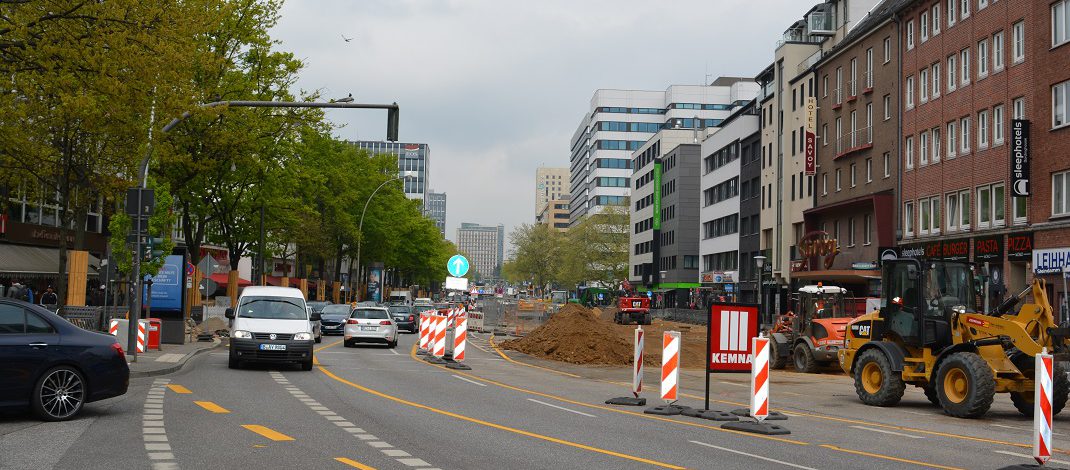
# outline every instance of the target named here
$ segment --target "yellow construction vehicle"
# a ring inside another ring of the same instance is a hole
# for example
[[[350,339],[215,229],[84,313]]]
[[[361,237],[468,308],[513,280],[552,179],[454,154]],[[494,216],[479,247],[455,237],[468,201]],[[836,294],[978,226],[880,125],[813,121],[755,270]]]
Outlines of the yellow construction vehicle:
[[[988,411],[996,393],[1009,393],[1014,406],[1024,415],[1033,415],[1034,379],[1034,358],[1044,347],[1060,361],[1070,360],[1070,327],[1057,325],[1041,279],[1035,279],[1032,285],[987,313],[977,312],[973,268],[969,263],[899,259],[884,262],[881,306],[879,310],[856,318],[847,327],[844,348],[837,353],[841,368],[854,377],[856,393],[865,404],[876,406],[893,406],[901,400],[907,383],[922,388],[927,398],[950,415],[965,418],[978,418]],[[1058,413],[1065,406],[1070,390],[1066,369],[1058,361],[1054,373],[1054,412]],[[1033,302],[1023,304],[1015,315],[1008,313],[1031,293]]]

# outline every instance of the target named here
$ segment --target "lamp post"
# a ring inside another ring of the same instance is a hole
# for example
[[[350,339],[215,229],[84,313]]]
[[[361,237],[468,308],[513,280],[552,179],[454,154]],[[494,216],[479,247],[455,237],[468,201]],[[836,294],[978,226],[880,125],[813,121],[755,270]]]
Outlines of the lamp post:
[[[363,221],[368,207],[372,199],[377,192],[386,185],[391,182],[401,180],[406,181],[410,178],[414,177],[415,172],[409,171],[405,171],[393,178],[387,180],[380,184],[369,196],[363,209],[358,226],[358,231],[361,235],[357,242],[357,255],[356,259],[357,271],[357,277],[360,278],[361,274],[361,266],[360,262],[363,233]],[[359,288],[352,293],[354,301],[360,301],[360,293]],[[352,283],[352,276],[349,281]]]
[[[762,286],[764,270],[764,265],[766,260],[765,256],[760,255],[753,257],[758,271],[757,282],[757,288],[759,311],[759,315],[763,322],[765,320],[764,310],[763,307]]]

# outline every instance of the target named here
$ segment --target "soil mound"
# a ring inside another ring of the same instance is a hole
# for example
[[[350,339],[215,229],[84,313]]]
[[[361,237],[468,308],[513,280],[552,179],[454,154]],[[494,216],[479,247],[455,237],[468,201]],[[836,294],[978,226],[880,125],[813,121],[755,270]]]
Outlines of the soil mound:
[[[615,329],[615,325],[602,319],[591,310],[575,304],[567,304],[550,318],[547,322],[522,338],[503,342],[502,347],[538,357],[577,364],[627,365],[631,363],[633,350],[631,343],[620,335]]]

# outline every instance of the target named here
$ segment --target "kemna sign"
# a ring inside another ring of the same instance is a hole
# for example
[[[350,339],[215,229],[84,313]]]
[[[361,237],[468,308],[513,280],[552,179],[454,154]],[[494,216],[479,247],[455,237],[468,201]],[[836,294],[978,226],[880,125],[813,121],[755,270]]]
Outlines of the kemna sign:
[[[752,359],[750,350],[751,338],[758,336],[759,318],[757,305],[733,303],[716,303],[711,306],[707,341],[708,345],[707,372],[750,372]]]

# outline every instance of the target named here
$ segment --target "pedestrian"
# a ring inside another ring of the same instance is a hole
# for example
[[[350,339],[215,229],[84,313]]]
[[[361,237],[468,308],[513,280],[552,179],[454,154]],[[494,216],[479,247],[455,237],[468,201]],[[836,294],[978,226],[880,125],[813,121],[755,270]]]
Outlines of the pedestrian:
[[[48,286],[45,292],[40,296],[40,301],[42,305],[54,305],[58,304],[58,297],[54,291],[53,286]]]
[[[20,298],[22,286],[17,279],[12,279],[11,283],[6,292],[6,296],[10,298]]]
[[[19,295],[19,299],[25,301],[29,303],[35,303],[34,299],[35,297],[33,289],[30,285],[24,285]]]

